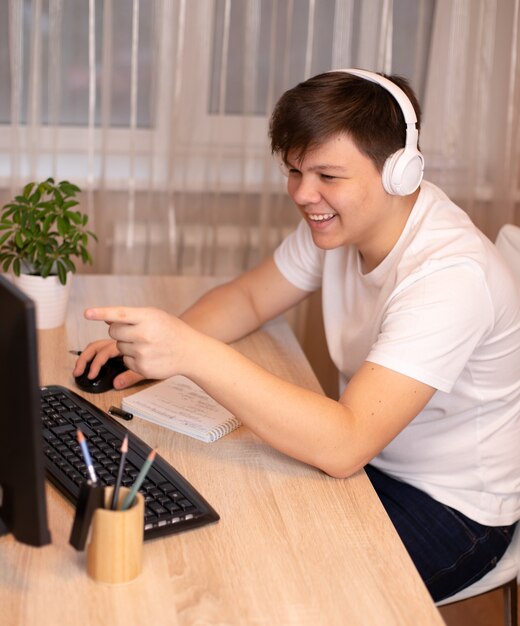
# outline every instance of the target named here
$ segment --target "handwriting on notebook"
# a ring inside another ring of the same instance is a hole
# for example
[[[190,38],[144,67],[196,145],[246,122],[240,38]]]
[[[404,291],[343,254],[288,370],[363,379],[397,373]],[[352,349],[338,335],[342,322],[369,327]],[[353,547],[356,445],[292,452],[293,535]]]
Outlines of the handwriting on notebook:
[[[178,432],[206,442],[211,442],[216,440],[240,426],[239,420],[207,394],[204,390],[184,376],[175,376],[164,380],[124,398],[122,402],[122,408],[142,418]]]

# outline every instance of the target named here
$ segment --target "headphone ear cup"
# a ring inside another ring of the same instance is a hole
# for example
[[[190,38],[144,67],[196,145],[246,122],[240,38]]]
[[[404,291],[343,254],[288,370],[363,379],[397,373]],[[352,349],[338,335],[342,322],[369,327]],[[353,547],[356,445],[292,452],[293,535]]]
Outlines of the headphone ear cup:
[[[417,149],[404,147],[389,156],[384,165],[382,175],[382,181],[384,189],[390,194],[404,196],[411,194],[419,187],[423,177],[424,163],[424,159],[422,155]]]

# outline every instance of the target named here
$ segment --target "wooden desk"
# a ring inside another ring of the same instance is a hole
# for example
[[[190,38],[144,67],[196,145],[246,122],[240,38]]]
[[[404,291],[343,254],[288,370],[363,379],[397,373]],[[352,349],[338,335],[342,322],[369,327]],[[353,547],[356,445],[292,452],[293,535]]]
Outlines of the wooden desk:
[[[218,511],[222,519],[214,525],[145,543],[142,575],[137,580],[121,587],[96,584],[86,574],[84,553],[77,553],[68,543],[74,508],[49,485],[47,491],[52,545],[36,549],[18,544],[8,535],[0,539],[0,622],[10,626],[127,625],[215,625],[406,626],[443,624],[441,618],[363,472],[343,481],[331,478],[268,447],[244,427],[214,443],[205,444],[135,418],[128,425],[180,471]],[[86,322],[81,314],[86,305],[120,304],[161,306],[177,313],[217,281],[208,278],[79,276],[74,279],[71,306],[66,328],[39,332],[41,383],[74,386],[71,373],[75,358],[66,351],[83,347],[90,340],[106,335],[104,324]],[[261,331],[237,343],[237,348],[278,375],[318,391],[319,387],[314,375],[286,322],[278,319]],[[121,393],[113,392],[88,398],[104,408],[120,402]]]

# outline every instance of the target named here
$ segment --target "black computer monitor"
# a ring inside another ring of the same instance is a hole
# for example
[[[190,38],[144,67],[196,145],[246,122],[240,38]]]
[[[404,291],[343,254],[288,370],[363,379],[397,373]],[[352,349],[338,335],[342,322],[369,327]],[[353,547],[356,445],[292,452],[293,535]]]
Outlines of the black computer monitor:
[[[37,348],[35,324],[35,307],[34,302],[4,277],[0,275],[0,534],[12,533],[18,541],[39,547],[50,542],[45,495],[45,475],[42,428],[40,410]]]

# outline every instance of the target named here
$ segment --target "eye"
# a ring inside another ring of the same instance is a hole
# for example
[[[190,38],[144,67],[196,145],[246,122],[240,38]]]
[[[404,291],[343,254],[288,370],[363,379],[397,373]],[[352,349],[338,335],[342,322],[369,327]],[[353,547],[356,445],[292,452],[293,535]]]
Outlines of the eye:
[[[287,164],[282,161],[279,162],[279,167],[282,173],[285,177],[299,173],[299,170]]]
[[[296,176],[301,176],[301,172],[297,168],[287,165],[285,168],[285,176],[288,178],[292,178]]]
[[[336,179],[337,177],[330,175],[322,173],[321,172],[320,177],[321,179],[327,181],[332,181]]]

